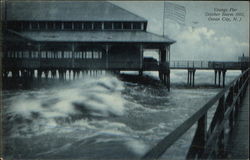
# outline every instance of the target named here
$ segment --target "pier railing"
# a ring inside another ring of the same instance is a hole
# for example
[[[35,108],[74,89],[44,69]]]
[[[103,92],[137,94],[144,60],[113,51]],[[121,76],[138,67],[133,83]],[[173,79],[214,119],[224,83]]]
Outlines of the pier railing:
[[[234,61],[230,62],[210,61],[170,61],[170,68],[173,69],[243,69],[247,67],[247,63],[245,62],[238,62]]]
[[[235,123],[235,119],[244,96],[249,80],[250,69],[249,68],[245,71],[215,96],[211,99],[201,108],[196,112],[189,118],[173,131],[163,139],[154,147],[145,154],[141,159],[156,159],[162,156],[168,148],[178,140],[190,128],[195,124],[197,124],[197,126],[193,139],[192,143],[186,156],[187,159],[205,159],[213,156],[219,158],[223,158],[226,154],[225,148],[227,143],[225,137],[226,133],[231,133],[234,127]],[[208,111],[211,107],[218,103],[218,105],[214,114],[211,122],[209,128],[207,128],[207,117]]]

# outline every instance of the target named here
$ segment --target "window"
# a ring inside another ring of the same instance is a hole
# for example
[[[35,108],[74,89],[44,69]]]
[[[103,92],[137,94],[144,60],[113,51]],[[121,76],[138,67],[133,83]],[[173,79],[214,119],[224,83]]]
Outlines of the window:
[[[140,30],[141,30],[141,23],[137,22],[136,22],[134,23],[133,24],[133,29]]]
[[[110,22],[104,22],[104,29],[112,29],[112,23]]]
[[[120,22],[114,22],[114,29],[122,29],[122,23]]]
[[[64,51],[64,58],[72,58],[72,52],[70,51]]]
[[[13,55],[13,57],[20,58],[24,57],[23,56],[23,55],[22,51],[15,51]]]
[[[100,50],[99,54],[99,58],[102,59],[102,52]]]
[[[73,58],[78,59],[79,59],[79,52],[75,52],[75,57]]]
[[[23,22],[23,28],[24,30],[28,30],[29,28],[29,22]]]
[[[97,30],[101,30],[102,28],[102,23],[100,22],[95,22],[94,25],[94,29]]]
[[[31,25],[31,29],[35,30],[39,29],[39,25],[38,22],[32,22]]]
[[[62,58],[62,51],[57,51],[57,56],[58,58]]]
[[[94,59],[98,59],[99,57],[99,52],[97,51],[93,51],[93,57]]]
[[[18,57],[16,56],[18,53],[18,51],[16,51],[12,54],[12,58]]]
[[[75,53],[75,58],[77,59],[81,59],[82,57],[82,52],[80,51],[76,52]]]
[[[93,58],[96,59],[101,59],[102,57],[102,52],[100,51],[93,51]]]
[[[55,52],[51,51],[51,58],[55,58]]]
[[[11,55],[11,51],[7,51],[7,53],[6,57],[9,58]]]
[[[80,22],[75,22],[74,25],[74,29],[77,30],[82,30],[82,23]]]
[[[15,56],[13,56],[15,52],[16,51],[12,51],[11,53],[10,51],[10,57],[8,58],[13,58]]]
[[[18,51],[14,51],[12,52],[11,53],[11,58],[15,58],[15,55],[18,54]],[[22,55],[21,54],[21,56],[22,56]],[[20,58],[21,58],[21,57],[20,56]]]
[[[60,22],[55,22],[55,29],[60,30],[62,29],[62,23]]]
[[[50,55],[49,51],[46,51],[46,58],[50,58]]]
[[[68,58],[68,52],[66,51],[63,52],[63,57],[66,58]]]
[[[10,56],[12,57],[10,58],[14,58],[15,57],[15,53],[18,51],[13,51]]]
[[[39,28],[42,29],[46,29],[46,23],[44,22],[40,22],[39,24]]]
[[[13,51],[8,51],[7,53],[7,57],[10,58],[11,58],[13,53],[15,52]]]
[[[47,24],[47,28],[50,29],[54,29],[54,23],[52,22],[48,22]]]
[[[51,51],[47,51],[47,58],[54,58],[54,53]]]
[[[87,51],[86,54],[86,59],[91,59],[92,57],[92,52],[91,51]]]
[[[87,58],[86,57],[86,53],[87,52],[83,51],[82,56],[83,59]]]
[[[58,55],[56,51],[53,51],[53,56],[54,58],[58,58]]]
[[[92,23],[91,22],[88,22],[84,23],[84,29],[87,30],[91,30],[92,28]]]
[[[38,51],[31,51],[31,58],[38,58]]]
[[[7,53],[7,57],[10,58],[11,58],[14,51],[8,51]]]
[[[123,29],[131,29],[131,23],[129,22],[124,22],[123,25]]]
[[[64,25],[64,30],[71,30],[72,28],[72,23],[70,22],[65,22]]]
[[[45,51],[41,51],[41,58],[46,58],[46,52]]]
[[[29,58],[29,51],[24,51],[23,54],[23,58]]]

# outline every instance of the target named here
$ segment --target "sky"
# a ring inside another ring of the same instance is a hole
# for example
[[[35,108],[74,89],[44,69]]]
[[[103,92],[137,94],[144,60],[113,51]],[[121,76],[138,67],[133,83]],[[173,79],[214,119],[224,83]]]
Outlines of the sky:
[[[167,36],[177,41],[174,45],[171,46],[171,60],[200,60],[233,61],[237,61],[239,56],[243,54],[249,55],[249,1],[173,1],[167,1],[172,3],[184,6],[186,10],[185,21],[184,25],[180,24],[173,20],[165,19],[164,31]],[[163,35],[163,21],[164,1],[110,1],[113,3],[138,15],[147,19],[148,21],[148,26],[147,31],[162,35]],[[232,21],[226,21],[221,17],[230,18]],[[225,15],[227,16],[220,16],[223,14],[233,14],[233,16]],[[220,18],[220,20],[211,20],[211,18]],[[239,13],[244,16],[236,16],[236,13]],[[211,16],[211,14],[219,14],[219,16]],[[238,20],[233,21],[234,16]]]

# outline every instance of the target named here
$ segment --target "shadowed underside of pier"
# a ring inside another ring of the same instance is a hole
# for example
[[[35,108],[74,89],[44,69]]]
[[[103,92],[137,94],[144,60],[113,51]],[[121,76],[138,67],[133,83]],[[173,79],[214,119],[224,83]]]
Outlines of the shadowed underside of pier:
[[[249,157],[249,86],[248,86],[242,105],[239,110],[239,114],[236,120],[235,127],[235,128],[232,133],[232,137],[231,135],[230,140],[228,147],[228,158],[231,159],[248,159]]]

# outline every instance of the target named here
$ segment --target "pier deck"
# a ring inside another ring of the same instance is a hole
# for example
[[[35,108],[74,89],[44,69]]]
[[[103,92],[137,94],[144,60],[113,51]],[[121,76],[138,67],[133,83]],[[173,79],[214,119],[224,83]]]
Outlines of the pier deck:
[[[228,158],[231,159],[248,159],[249,157],[249,85],[248,88],[244,97],[242,105],[239,110],[239,114],[236,120],[235,128],[234,129],[232,133],[228,147]]]

